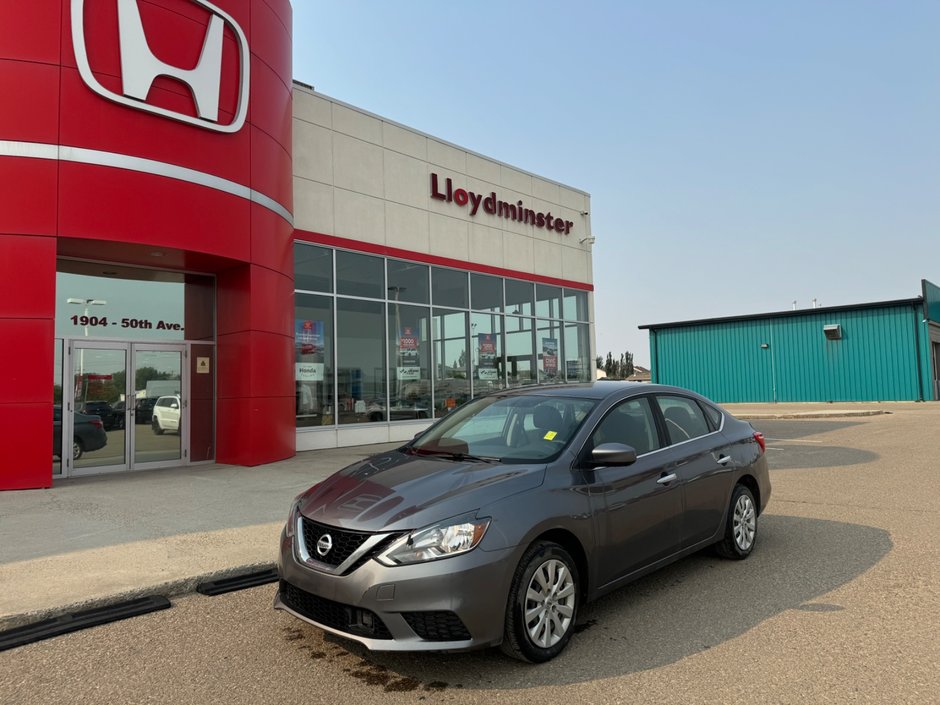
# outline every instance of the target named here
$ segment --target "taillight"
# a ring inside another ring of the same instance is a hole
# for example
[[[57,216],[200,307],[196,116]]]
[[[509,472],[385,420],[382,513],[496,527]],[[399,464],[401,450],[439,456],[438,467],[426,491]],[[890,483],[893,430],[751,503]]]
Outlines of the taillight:
[[[103,423],[100,419],[95,419],[90,421],[91,425],[95,427],[100,429],[103,428]]]
[[[756,430],[753,435],[760,448],[762,454],[766,452],[766,443],[764,434]]]

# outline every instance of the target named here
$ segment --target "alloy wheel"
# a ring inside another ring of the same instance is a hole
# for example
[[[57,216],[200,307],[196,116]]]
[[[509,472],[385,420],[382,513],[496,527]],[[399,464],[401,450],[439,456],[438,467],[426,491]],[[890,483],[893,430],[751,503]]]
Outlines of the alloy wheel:
[[[756,513],[752,499],[746,492],[739,496],[734,508],[733,523],[733,534],[736,545],[742,551],[748,551],[753,543],[756,531]]]
[[[549,648],[560,642],[571,626],[574,613],[576,596],[576,587],[573,576],[564,562],[556,559],[550,559],[538,567],[533,575],[526,592],[525,603],[525,626],[531,642],[541,648]]]

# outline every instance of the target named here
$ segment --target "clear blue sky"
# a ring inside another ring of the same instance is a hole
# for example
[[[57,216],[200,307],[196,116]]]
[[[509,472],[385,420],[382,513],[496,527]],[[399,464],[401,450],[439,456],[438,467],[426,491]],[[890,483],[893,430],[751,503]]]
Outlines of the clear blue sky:
[[[919,296],[922,277],[940,283],[940,2],[850,0],[575,2],[294,1],[294,77],[333,97],[504,162],[591,193],[598,354],[631,350],[639,364],[649,363],[648,339],[640,324],[783,310],[811,307],[814,296],[824,306]]]

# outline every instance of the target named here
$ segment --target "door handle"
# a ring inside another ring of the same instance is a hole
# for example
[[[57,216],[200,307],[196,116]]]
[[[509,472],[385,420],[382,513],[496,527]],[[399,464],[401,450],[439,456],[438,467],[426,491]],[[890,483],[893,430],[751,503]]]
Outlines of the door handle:
[[[674,473],[670,473],[670,474],[662,476],[657,480],[657,484],[667,484],[676,480],[678,475]]]
[[[727,455],[718,457],[717,462],[722,465],[726,465],[732,461],[731,457]]]

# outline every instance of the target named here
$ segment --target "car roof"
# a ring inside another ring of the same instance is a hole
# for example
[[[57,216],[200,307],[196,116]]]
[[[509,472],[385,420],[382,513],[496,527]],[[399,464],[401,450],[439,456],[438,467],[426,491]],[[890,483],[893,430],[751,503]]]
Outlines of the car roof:
[[[600,380],[587,384],[573,384],[517,387],[512,389],[496,392],[491,396],[521,396],[572,397],[601,400],[613,397],[628,396],[632,393],[676,393],[683,394],[710,401],[693,391],[682,388],[641,382],[614,381]]]

